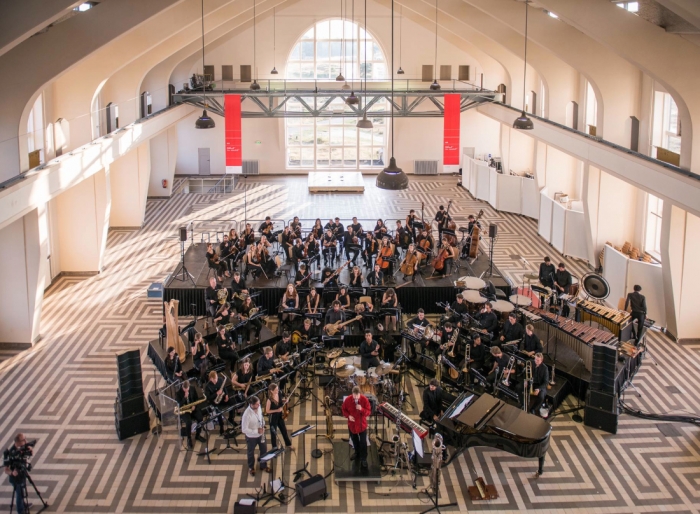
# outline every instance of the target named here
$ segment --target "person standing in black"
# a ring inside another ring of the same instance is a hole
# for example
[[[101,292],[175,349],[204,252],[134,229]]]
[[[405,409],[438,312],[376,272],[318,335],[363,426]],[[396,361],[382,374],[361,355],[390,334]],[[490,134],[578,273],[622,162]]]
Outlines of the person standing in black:
[[[193,419],[197,421],[198,426],[195,432],[195,438],[201,442],[207,442],[201,435],[202,428],[199,424],[203,421],[203,413],[201,412],[200,405],[195,405],[191,413],[181,413],[180,417],[181,421],[185,423],[184,433],[181,433],[182,436],[187,438],[188,448],[193,449],[192,432],[192,425]],[[199,401],[199,397],[195,389],[190,387],[189,381],[185,381],[182,385],[181,389],[176,393],[176,401],[180,407]]]
[[[558,269],[554,276],[554,284],[558,295],[569,294],[572,283],[572,276],[566,269],[565,262],[559,262]],[[559,299],[559,302],[562,306],[560,313],[565,316],[569,316],[569,307],[567,301]]]
[[[555,267],[548,256],[544,256],[544,262],[541,263],[539,269],[539,280],[542,285],[554,289],[554,282],[553,278],[556,271]]]
[[[323,254],[324,266],[333,266],[336,258],[337,246],[337,242],[336,238],[333,234],[333,228],[327,228],[325,234],[322,239]]]
[[[209,404],[223,410],[228,407],[232,407],[233,403],[229,397],[225,392],[225,377],[223,374],[220,378],[216,371],[211,371],[208,376],[209,379],[204,387],[204,394]],[[229,410],[228,416],[228,420],[231,425],[235,426],[235,422],[234,420],[235,414],[234,410]],[[220,414],[218,418],[220,429],[220,435],[223,435],[224,429],[223,416]],[[218,404],[216,404],[216,398],[221,394],[222,396]]]
[[[435,221],[437,222],[438,232],[438,240],[441,245],[442,243],[442,232],[445,226],[447,219],[447,214],[443,205],[439,205],[439,209],[435,215]]]
[[[213,319],[215,317],[219,306],[217,292],[223,287],[217,283],[216,277],[211,277],[209,280],[210,285],[206,288],[205,293],[205,301],[207,312]]]
[[[380,365],[380,362],[378,357],[379,353],[379,344],[375,341],[374,341],[370,330],[365,330],[364,335],[364,340],[361,344],[359,350],[361,357],[361,369],[366,371],[369,367],[376,367]]]
[[[524,332],[523,328],[521,324],[517,322],[517,317],[515,313],[511,312],[508,317],[508,320],[504,323],[502,333],[499,340],[506,343],[517,340],[522,340],[524,336]]]
[[[223,241],[219,247],[219,253],[220,257],[223,262],[227,263],[229,270],[233,270],[235,267],[236,254],[238,253],[238,250],[234,244],[230,242],[228,235],[224,234],[223,237]]]
[[[532,414],[538,415],[539,410],[546,399],[547,390],[547,386],[549,382],[549,372],[547,367],[543,362],[543,354],[538,352],[534,357],[534,365],[532,371],[532,390],[533,394],[530,397],[531,407],[528,411]],[[524,391],[525,385],[524,381],[518,384],[517,389],[520,395],[529,394],[530,385],[527,384],[528,391]]]
[[[498,328],[498,320],[496,316],[492,311],[492,306],[490,302],[486,302],[481,310],[475,317],[476,320],[479,321],[480,327],[487,332],[489,337],[492,339],[494,335]]]
[[[637,325],[634,333],[635,335],[636,344],[639,345],[643,331],[647,310],[647,306],[645,296],[640,293],[642,289],[640,285],[634,285],[633,292],[627,295],[625,303],[625,310],[631,309],[631,322],[637,321]]]
[[[420,414],[421,418],[431,423],[437,421],[442,414],[443,410],[442,405],[442,389],[437,379],[434,378],[430,380],[428,387],[424,389],[422,397],[423,399],[423,409]]]
[[[526,327],[525,335],[521,347],[523,352],[525,352],[529,357],[533,357],[537,353],[541,353],[543,349],[541,342],[538,336],[534,333],[534,329],[533,325],[529,324]]]
[[[269,423],[272,443],[274,448],[278,448],[278,442],[277,432],[281,434],[287,449],[292,449],[292,443],[289,437],[284,419],[282,417],[284,406],[289,399],[281,399],[280,394],[280,389],[276,383],[271,383],[268,389],[268,394],[265,411],[269,416]]]
[[[218,346],[219,357],[229,362],[232,370],[235,370],[235,364],[239,357],[237,352],[230,337],[226,332],[226,329],[224,325],[219,325],[218,329],[218,333],[215,339],[215,341]]]
[[[299,238],[297,238],[294,243],[292,250],[292,256],[293,268],[296,272],[299,269],[300,265],[304,259],[304,249],[302,245],[302,240]]]
[[[236,312],[240,313],[243,300],[235,295],[243,296],[249,294],[247,286],[244,279],[241,276],[239,271],[235,271],[232,278],[231,282],[231,286],[232,298]]]

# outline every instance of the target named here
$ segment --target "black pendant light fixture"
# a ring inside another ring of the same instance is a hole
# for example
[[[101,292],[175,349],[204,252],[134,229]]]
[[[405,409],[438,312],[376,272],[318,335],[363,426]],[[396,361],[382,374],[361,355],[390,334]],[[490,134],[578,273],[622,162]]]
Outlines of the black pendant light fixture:
[[[363,118],[357,122],[356,127],[363,129],[372,129],[373,125],[371,121],[367,119],[367,63],[366,65],[367,57],[367,19],[366,0],[365,1],[365,20],[364,25],[365,29],[364,47],[365,61],[364,94],[364,107]],[[353,26],[354,24],[354,6],[353,8]],[[359,40],[358,42],[358,49],[359,47]],[[354,5],[354,0],[353,1],[353,7]],[[358,35],[359,38],[359,32]]]
[[[360,102],[359,97],[356,96],[354,92],[354,87],[351,91],[351,95],[347,97],[345,101],[347,105],[358,105]],[[354,75],[354,56],[353,58],[353,77]],[[353,12],[354,14],[354,9]]]
[[[402,14],[403,6],[401,6],[400,15],[400,31],[399,40],[400,38],[399,45],[399,67],[396,73],[399,75],[403,75],[405,73],[401,66],[402,58]]]
[[[254,78],[253,82],[250,87],[251,90],[256,91],[260,90],[260,86],[257,82],[256,78],[256,0],[252,0],[254,1],[253,5],[253,9],[254,19],[253,18],[254,26],[254,39],[253,43],[254,49],[254,60],[252,73]]]
[[[435,49],[434,72],[434,78],[435,76],[434,82],[430,86],[430,90],[437,91],[441,89],[441,87],[437,80],[437,73],[438,75],[437,66],[437,59],[438,37],[438,0],[435,0]]]
[[[345,64],[347,64],[347,58],[345,44],[345,23],[344,21],[347,17],[347,0],[345,0],[345,14],[343,20],[343,41],[341,45],[341,53],[344,57],[345,61]],[[341,89],[346,90],[352,89],[351,88],[346,79],[344,84]],[[354,65],[354,59],[353,62]]]
[[[343,0],[340,0],[341,10],[341,22],[343,25],[343,38],[341,44],[340,68],[338,76],[336,77],[336,81],[340,82],[344,82],[346,80],[345,79],[342,73],[343,57],[344,30],[343,9]]]
[[[408,176],[397,166],[394,153],[394,75],[392,72],[391,83],[391,141],[391,155],[389,166],[383,170],[377,177],[376,182],[376,186],[381,189],[392,190],[400,190],[408,188]],[[394,70],[394,0],[391,1],[392,10],[392,21],[391,25],[392,39],[392,50],[391,69]]]
[[[273,68],[269,74],[277,75],[278,73],[275,66],[276,62],[276,7],[273,7]]]
[[[513,126],[514,129],[523,130],[533,130],[533,121],[525,114],[525,102],[526,80],[527,56],[528,26],[528,0],[525,0],[525,34],[524,57],[523,93],[523,108],[519,117],[514,121]]]
[[[202,83],[203,88],[204,102],[203,101],[205,107],[201,116],[196,120],[195,125],[195,129],[210,129],[215,127],[215,123],[213,119],[209,116],[206,109],[207,105],[206,100],[206,82],[204,79]],[[203,6],[204,0],[202,0],[201,4],[202,8],[202,50],[203,78],[204,78],[204,8]]]

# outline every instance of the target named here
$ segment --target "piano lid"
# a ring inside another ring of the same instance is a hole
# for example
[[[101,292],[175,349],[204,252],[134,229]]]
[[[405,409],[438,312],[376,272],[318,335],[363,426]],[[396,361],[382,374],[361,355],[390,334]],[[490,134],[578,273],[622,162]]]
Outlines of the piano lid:
[[[488,394],[483,394],[457,417],[456,420],[473,428],[480,428],[477,425],[483,426],[484,423],[489,421],[502,406],[504,402]]]
[[[455,420],[474,428],[480,428],[487,424],[495,432],[527,440],[538,441],[547,437],[551,431],[551,425],[538,416],[527,413],[521,409],[499,400],[488,394],[483,394],[478,400],[468,407]]]

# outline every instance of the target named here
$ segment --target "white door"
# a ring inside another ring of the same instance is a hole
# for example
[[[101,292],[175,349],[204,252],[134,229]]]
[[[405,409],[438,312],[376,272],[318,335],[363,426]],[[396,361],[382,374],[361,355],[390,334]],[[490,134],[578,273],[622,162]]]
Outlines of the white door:
[[[199,175],[210,175],[210,148],[198,148],[198,170]]]

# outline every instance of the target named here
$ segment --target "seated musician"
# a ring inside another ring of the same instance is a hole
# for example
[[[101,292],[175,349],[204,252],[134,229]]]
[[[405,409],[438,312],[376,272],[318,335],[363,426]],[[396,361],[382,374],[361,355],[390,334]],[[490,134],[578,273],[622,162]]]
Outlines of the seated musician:
[[[294,244],[296,238],[294,232],[290,226],[286,226],[281,234],[282,244],[285,253],[286,261],[290,260],[292,255],[291,251]]]
[[[250,223],[246,223],[242,236],[243,241],[246,247],[255,243],[255,233]]]
[[[355,234],[358,238],[362,238],[365,237],[362,226],[358,221],[358,217],[352,217],[352,223],[347,227],[352,227],[353,230]]]
[[[451,322],[445,322],[442,333],[439,347],[436,345],[431,345],[429,341],[429,345],[433,350],[436,355],[441,352],[450,353],[457,350],[458,340],[454,341],[454,345],[449,342],[455,337],[455,330],[457,330],[457,334],[460,332],[455,328]]]
[[[565,294],[569,294],[570,288],[572,284],[572,276],[566,269],[565,262],[560,262],[557,271],[554,276],[554,285],[558,295]],[[562,314],[565,316],[569,316],[569,310],[568,303],[560,299],[559,302],[563,304]]]
[[[546,401],[547,387],[549,380],[549,371],[547,367],[543,362],[543,357],[542,353],[538,352],[534,356],[534,365],[532,371],[532,394],[529,398],[530,407],[529,412],[532,414],[539,415],[539,411],[542,405]],[[520,394],[524,394],[525,382],[519,383],[517,389]],[[527,387],[530,388],[528,383]]]
[[[297,271],[305,258],[304,255],[304,249],[301,238],[296,238],[294,242],[294,246],[292,248],[292,253],[291,258],[293,265],[293,269]]]
[[[468,314],[468,308],[466,303],[461,293],[456,295],[456,300],[451,304],[450,309],[450,315],[448,320],[454,324],[456,323],[460,327],[463,319],[463,315]]]
[[[270,248],[271,244],[263,236],[258,244],[258,253],[260,257],[261,266],[267,278],[272,277],[277,267],[275,260],[271,257],[270,252]]]
[[[307,240],[304,244],[308,261],[309,268],[314,261],[316,261],[318,267],[320,267],[321,258],[320,254],[320,250],[319,237],[318,239],[312,231],[307,238]],[[321,238],[323,235],[321,233]]]
[[[210,351],[207,343],[204,341],[201,333],[196,333],[194,339],[194,347],[192,351],[194,368],[198,371],[201,379],[204,380],[204,377],[210,363],[215,360],[215,356]]]
[[[238,253],[238,249],[235,245],[230,242],[228,235],[224,234],[223,237],[223,242],[220,244],[219,249],[220,260],[227,264],[229,270],[233,270],[235,268],[236,254]]]
[[[229,230],[228,238],[229,243],[232,247],[239,248],[239,237],[235,228],[233,228]]]
[[[345,227],[341,222],[339,217],[335,217],[335,221],[334,225],[333,234],[338,241],[340,247],[342,250],[343,242],[343,235],[345,231]]]
[[[246,257],[246,267],[245,271],[246,275],[250,272],[254,280],[259,277],[262,273],[263,269],[263,261],[262,263],[263,256],[261,250],[257,244],[252,244],[248,246]]]
[[[456,248],[452,247],[449,242],[447,238],[443,238],[442,243],[441,249],[438,253],[438,257],[445,255],[444,257],[443,265],[441,269],[435,269],[434,272],[438,275],[446,276],[451,272],[455,257],[457,257],[456,252]]]
[[[317,314],[319,306],[320,300],[320,296],[315,288],[311,288],[307,297],[304,309],[307,312],[311,314]]]
[[[364,301],[356,304],[354,308],[356,315],[361,315],[373,312],[373,303]],[[363,316],[359,321],[361,331],[371,328],[372,324],[373,318]]]
[[[336,238],[333,234],[332,228],[327,228],[326,232],[321,241],[323,249],[322,251],[323,255],[324,266],[333,266],[335,262],[336,256],[337,247],[337,242]]]
[[[325,324],[327,325],[345,321],[345,313],[341,310],[339,301],[336,300],[332,302],[332,308],[327,310],[325,317]],[[342,335],[346,328],[347,327],[343,327],[338,335]]]
[[[479,322],[480,326],[487,334],[481,334],[486,335],[490,338],[493,338],[498,329],[498,320],[496,315],[492,311],[492,306],[490,302],[485,302],[483,307],[479,313],[474,318]]]
[[[236,312],[240,313],[240,309],[243,303],[243,299],[239,298],[241,296],[250,294],[246,284],[239,271],[235,271],[230,285],[232,293],[232,296]]]
[[[522,340],[524,336],[524,331],[522,326],[517,320],[517,316],[514,312],[510,312],[508,318],[508,320],[504,323],[501,335],[499,339],[503,342],[506,343],[517,340]]]
[[[338,289],[338,283],[336,274],[334,273],[337,271],[331,268],[327,267],[322,270],[322,282],[324,286],[324,290],[327,289]]]
[[[425,327],[431,326],[430,322],[425,318],[424,310],[421,307],[417,312],[417,316],[410,320],[407,324],[409,330],[413,331],[415,337],[421,339],[421,344],[423,351],[427,343],[428,342],[423,341],[423,335]],[[414,344],[409,344],[409,348],[412,358],[417,356]]]
[[[432,253],[433,248],[434,246],[434,242],[432,236],[428,233],[427,229],[423,229],[419,235],[417,236],[416,241],[417,246],[421,248],[428,254]]]
[[[166,374],[168,382],[172,383],[181,381],[183,378],[183,372],[182,368],[181,363],[177,354],[174,347],[171,346],[167,348],[167,356],[165,360]]]
[[[341,309],[346,310],[350,309],[351,304],[351,300],[346,285],[341,285],[337,294],[335,298],[340,303]]]
[[[218,408],[223,410],[234,405],[229,396],[225,392],[225,376],[221,375],[221,376],[215,371],[211,371],[208,376],[209,379],[204,387],[204,395],[210,405],[216,405]],[[230,410],[228,414],[228,420],[231,425],[235,426],[236,424],[234,420],[235,414],[234,410]],[[223,435],[224,429],[223,416],[219,414],[218,419],[220,430],[220,435]],[[220,402],[216,404],[216,398],[222,394]]]
[[[370,273],[367,277],[367,282],[372,286],[383,286],[384,274],[379,265],[375,263],[374,267],[374,271]]]
[[[257,307],[250,296],[248,296],[242,304],[240,314],[242,319],[248,320],[248,328],[255,328],[255,338],[259,339],[262,326],[262,322],[259,318],[251,319],[251,310]]]
[[[375,239],[380,240],[385,236],[386,236],[388,230],[384,223],[382,219],[378,219],[373,232],[374,234]]]
[[[217,329],[217,334],[215,341],[218,347],[219,355],[220,358],[229,362],[232,369],[235,367],[235,363],[238,359],[238,354],[234,347],[233,343],[230,337],[226,332],[226,327],[223,325],[219,325]]]
[[[352,270],[349,287],[352,289],[363,289],[363,278],[360,266],[355,266]],[[355,295],[361,295],[361,293],[352,293]]]
[[[434,378],[430,380],[428,387],[425,388],[423,392],[423,409],[420,414],[421,419],[426,421],[431,424],[438,420],[443,413],[442,402],[442,389],[437,379]]]
[[[400,269],[403,274],[403,278],[405,281],[409,277],[411,277],[411,281],[415,283],[419,262],[418,252],[417,252],[413,243],[408,245],[403,261],[400,266]]]
[[[292,346],[290,333],[286,331],[282,335],[282,340],[275,345],[275,349],[276,357],[283,362],[286,363],[290,360]],[[295,378],[295,371],[289,376],[293,381]],[[283,389],[287,381],[283,380],[280,383]]]
[[[302,236],[302,225],[300,221],[298,216],[294,216],[293,220],[290,224],[290,226],[296,238],[301,238]]]
[[[294,284],[289,283],[287,287],[281,301],[282,313],[281,317],[282,323],[289,322],[289,323],[293,322],[297,315],[293,313],[284,312],[284,310],[291,309],[299,310],[300,299]]]
[[[360,253],[361,248],[359,244],[359,241],[351,225],[349,225],[346,231],[342,234],[343,240],[343,246],[345,253],[346,259],[350,261],[350,266],[357,266],[357,258]]]
[[[217,281],[215,277],[210,277],[209,282],[210,285],[206,288],[205,293],[205,301],[207,312],[213,319],[216,316],[219,305],[218,294],[217,292],[222,289],[223,289],[221,285],[217,284]]]
[[[262,235],[269,236],[271,233],[273,229],[273,224],[271,220],[270,216],[266,216],[265,221],[260,225],[259,230],[260,234]]]
[[[302,325],[298,331],[302,339],[303,343],[303,349],[307,348],[311,345],[310,340],[315,337],[315,328],[310,318],[305,318]]]
[[[522,344],[522,351],[530,357],[534,357],[535,353],[540,353],[543,351],[543,347],[539,338],[534,332],[534,327],[530,324],[526,325],[525,335]]]
[[[183,413],[180,415],[181,421],[185,423],[184,433],[180,434],[187,438],[187,445],[189,449],[193,449],[192,432],[192,425],[193,419],[197,422],[198,426],[195,431],[195,437],[198,441],[206,443],[206,441],[201,435],[202,428],[199,424],[203,421],[204,417],[199,405],[195,405],[191,413]],[[176,393],[176,400],[179,407],[183,407],[199,400],[198,394],[194,388],[190,386],[189,381],[185,381],[182,385],[181,389]]]
[[[555,267],[548,256],[544,256],[544,262],[541,263],[539,267],[539,280],[542,285],[550,288],[554,288],[554,278],[556,271]]]
[[[250,391],[250,385],[255,379],[255,372],[249,358],[247,357],[241,361],[236,371],[232,377],[232,384],[235,390],[243,391],[243,396],[247,397]]]
[[[364,333],[364,339],[360,346],[359,351],[361,358],[361,369],[366,370],[371,367],[376,367],[380,365],[379,356],[379,343],[373,339],[371,331],[368,328]]]
[[[263,354],[258,361],[257,366],[257,376],[262,377],[273,374],[277,374],[280,370],[275,367],[275,360],[272,348],[268,346],[263,348]]]
[[[227,325],[231,322],[230,319],[231,317],[230,304],[227,302],[222,305],[219,308],[214,319],[214,323],[221,325]]]
[[[214,249],[212,243],[207,243],[207,248],[206,255],[209,267],[217,270],[217,277],[219,281],[223,281],[223,276],[230,277],[229,269],[228,264],[225,260],[220,261],[218,255]]]
[[[364,240],[362,254],[366,269],[372,269],[372,264],[373,258],[377,253],[378,249],[377,245],[377,241],[374,237],[372,232],[367,232]]]
[[[501,381],[503,380],[503,375],[508,373],[508,368],[510,357],[504,353],[502,351],[499,346],[492,346],[490,352],[493,359],[493,365],[486,378],[488,383],[491,387],[491,391],[495,391],[495,383],[497,379]],[[515,369],[510,371],[509,375],[514,375]]]
[[[460,369],[464,370],[468,367],[470,371],[474,370],[481,374],[486,366],[487,349],[482,343],[481,338],[477,333],[470,343],[470,356],[469,367],[464,360],[460,363]]]
[[[307,264],[301,263],[297,272],[296,272],[294,284],[298,287],[310,287],[310,273],[307,268]]]
[[[395,291],[393,288],[389,288],[383,293],[381,304],[381,309],[398,309],[398,299]],[[386,314],[384,320],[385,328],[390,332],[392,331],[397,332],[398,311],[394,314]]]
[[[389,238],[386,235],[381,241],[379,245],[377,259],[376,257],[375,263],[380,263],[380,269],[384,272],[386,277],[389,278],[393,275],[394,267],[394,260],[396,249]]]
[[[320,239],[323,235],[324,231],[322,223],[320,219],[321,218],[317,218],[314,223],[314,225],[311,230],[311,234],[313,235],[316,240]]]

